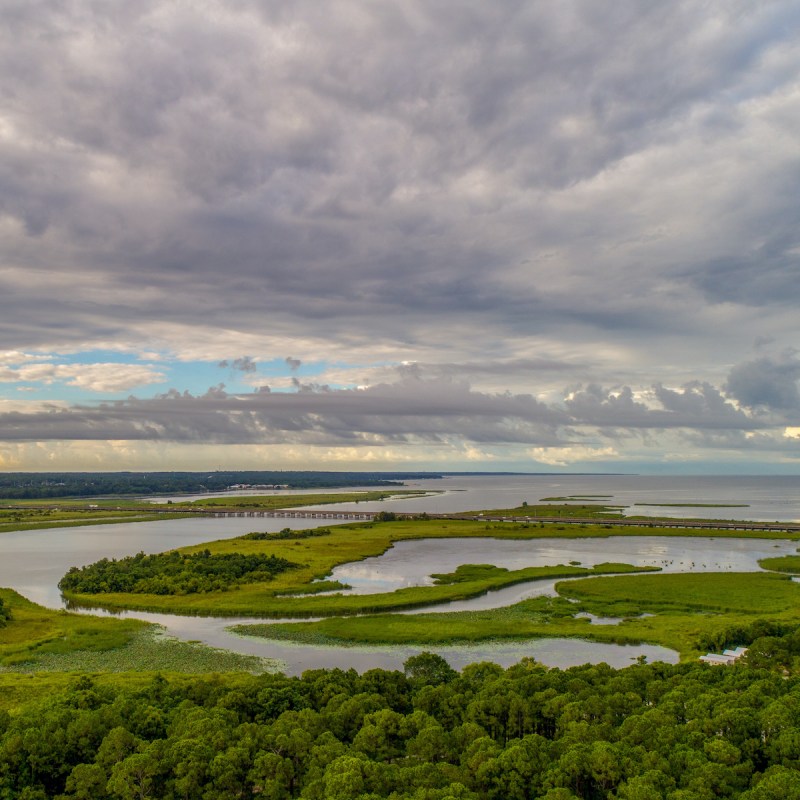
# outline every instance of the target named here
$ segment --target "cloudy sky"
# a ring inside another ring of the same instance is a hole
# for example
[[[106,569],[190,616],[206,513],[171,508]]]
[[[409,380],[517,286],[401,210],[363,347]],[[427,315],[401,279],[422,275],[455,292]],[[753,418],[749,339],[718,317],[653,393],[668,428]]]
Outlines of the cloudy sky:
[[[0,470],[273,468],[798,473],[800,468],[800,7],[796,0],[548,1],[336,0],[195,0],[4,0],[0,19]]]

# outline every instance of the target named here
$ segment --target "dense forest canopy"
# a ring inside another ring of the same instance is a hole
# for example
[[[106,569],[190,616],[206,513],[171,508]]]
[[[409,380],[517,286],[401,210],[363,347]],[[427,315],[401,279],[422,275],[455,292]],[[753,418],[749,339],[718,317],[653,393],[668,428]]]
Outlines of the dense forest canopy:
[[[456,674],[439,656],[425,653],[406,662],[406,672],[315,670],[293,679],[278,675],[132,679],[124,677],[78,678],[71,688],[0,719],[0,798],[89,798],[186,800],[249,798],[328,800],[571,800],[707,800],[738,797],[747,800],[788,800],[800,798],[800,679],[742,666],[717,668],[700,665],[636,665],[620,671],[601,664],[552,671],[528,659],[506,670],[491,663],[473,664]]]
[[[70,497],[88,497],[106,495],[137,495],[214,492],[224,491],[234,486],[282,486],[299,489],[334,488],[361,486],[396,486],[405,481],[442,477],[434,473],[400,472],[339,472],[317,471],[273,471],[164,472],[32,473],[0,473],[0,497],[15,499]]]
[[[81,593],[100,593],[125,592],[163,595],[168,594],[191,594],[201,592],[224,591],[244,583],[255,583],[272,580],[275,576],[300,565],[274,555],[233,553],[211,554],[207,548],[199,552],[186,554],[175,551],[149,556],[141,552],[134,556],[118,559],[104,559],[82,568],[72,567],[59,583],[61,591]]]

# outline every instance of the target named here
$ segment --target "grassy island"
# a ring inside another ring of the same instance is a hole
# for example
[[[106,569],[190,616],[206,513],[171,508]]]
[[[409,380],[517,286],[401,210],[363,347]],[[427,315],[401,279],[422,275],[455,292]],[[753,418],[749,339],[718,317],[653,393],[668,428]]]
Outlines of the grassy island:
[[[433,575],[435,584],[373,594],[348,594],[342,585],[323,581],[335,566],[382,554],[397,541],[428,538],[492,537],[530,540],[532,545],[540,538],[587,538],[617,536],[702,536],[708,538],[743,537],[742,531],[693,529],[633,528],[614,525],[613,519],[595,519],[581,525],[530,523],[515,517],[533,513],[534,507],[523,505],[511,510],[483,512],[487,515],[502,514],[511,521],[501,522],[480,519],[409,519],[340,525],[313,531],[258,532],[181,549],[167,557],[174,565],[205,559],[204,564],[225,563],[227,557],[292,565],[256,579],[256,572],[228,579],[219,573],[198,591],[148,592],[150,577],[136,590],[121,590],[110,582],[100,591],[85,591],[86,584],[62,584],[66,598],[77,605],[218,616],[317,617],[319,622],[248,627],[246,633],[296,641],[335,644],[428,644],[570,635],[604,642],[661,644],[678,650],[685,658],[698,654],[705,642],[742,618],[770,615],[785,621],[800,620],[793,608],[800,607],[800,587],[785,576],[750,573],[738,575],[711,573],[661,576],[664,580],[618,575],[639,570],[624,564],[599,565],[590,570],[575,563],[507,570],[488,564],[462,564],[452,573]],[[411,616],[390,613],[471,598],[518,583],[543,579],[589,578],[558,584],[562,598],[536,598],[507,608],[466,612],[432,611]],[[747,538],[797,538],[797,533],[748,531]],[[617,625],[594,625],[587,615],[620,617]],[[550,507],[554,516],[562,512],[563,505]],[[610,507],[592,506],[598,516]],[[569,507],[584,514],[586,507]]]
[[[792,574],[800,574],[800,555],[777,557],[763,559],[759,561],[759,565],[764,569],[772,571],[781,572]]]
[[[228,585],[218,590],[181,594],[140,593],[108,590],[99,593],[83,592],[66,586],[64,594],[73,603],[83,606],[222,616],[300,617],[371,613],[417,607],[470,597],[532,577],[496,576],[490,581],[461,582],[457,584],[409,588],[390,593],[360,596],[339,594],[310,596],[316,582],[327,577],[335,566],[383,554],[395,542],[414,539],[433,538],[488,537],[528,540],[543,538],[586,538],[655,535],[741,538],[743,532],[722,530],[642,528],[616,526],[611,522],[589,522],[583,525],[565,525],[523,522],[491,522],[478,519],[399,519],[394,521],[337,525],[315,535],[292,531],[285,535],[256,533],[184,548],[177,552],[186,555],[207,551],[212,556],[231,554],[281,558],[298,566],[275,575],[272,580]],[[751,538],[795,538],[799,535],[756,530],[747,534]]]
[[[785,576],[760,573],[708,573],[594,577],[557,583],[558,597],[537,597],[509,607],[479,611],[402,615],[392,614],[353,618],[336,618],[304,623],[245,625],[233,628],[237,633],[298,642],[342,646],[365,644],[441,645],[551,637],[578,637],[606,643],[626,644],[651,643],[677,650],[683,658],[694,658],[714,645],[725,631],[753,625],[768,618],[788,630],[800,625],[800,586]],[[593,625],[588,615],[599,617],[618,617],[618,624]]]

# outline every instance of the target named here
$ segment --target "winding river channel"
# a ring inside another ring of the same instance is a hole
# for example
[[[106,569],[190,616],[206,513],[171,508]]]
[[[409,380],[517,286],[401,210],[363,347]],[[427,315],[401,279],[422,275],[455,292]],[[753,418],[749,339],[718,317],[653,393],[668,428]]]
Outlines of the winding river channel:
[[[508,568],[575,562],[587,567],[607,560],[662,567],[666,571],[754,571],[761,557],[796,553],[798,543],[786,540],[763,540],[633,536],[596,539],[499,540],[495,539],[437,539],[400,542],[382,556],[337,567],[332,576],[350,584],[354,593],[386,592],[405,586],[431,584],[430,573],[451,571],[463,563],[489,563]],[[649,478],[638,489],[632,476],[458,476],[438,481],[423,481],[412,488],[445,489],[442,495],[372,504],[342,504],[342,508],[411,508],[422,511],[452,511],[508,507],[550,495],[605,495],[601,501],[629,506],[636,502],[731,502],[731,506],[703,516],[767,520],[800,518],[799,479],[777,479],[777,487],[765,479],[710,479],[698,489],[697,480]],[[330,526],[330,520],[196,518],[16,532],[0,534],[0,586],[9,586],[37,603],[54,608],[64,607],[57,583],[70,566],[87,564],[104,557],[117,558],[141,551],[150,553],[261,530]],[[238,636],[226,630],[232,624],[257,620],[179,616],[125,611],[124,615],[157,622],[173,636],[235,651],[281,660],[290,675],[320,667],[397,668],[420,648],[403,647],[337,648],[289,644]],[[557,667],[600,661],[623,667],[642,654],[650,660],[677,661],[676,653],[661,647],[608,645],[569,639],[542,639],[501,645],[434,648],[455,667],[486,659],[507,666],[526,656]],[[554,580],[513,586],[477,598],[437,606],[436,610],[462,610],[506,606],[528,597],[553,592]],[[682,508],[677,516],[697,516],[712,509]],[[733,507],[733,497],[748,507]]]

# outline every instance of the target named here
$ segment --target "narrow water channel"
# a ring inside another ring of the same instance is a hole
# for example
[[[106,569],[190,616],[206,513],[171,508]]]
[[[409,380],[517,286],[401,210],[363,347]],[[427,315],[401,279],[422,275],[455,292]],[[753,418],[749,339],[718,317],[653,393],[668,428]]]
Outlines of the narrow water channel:
[[[622,561],[639,565],[654,565],[670,571],[725,570],[756,570],[758,558],[796,552],[796,542],[763,540],[655,537],[612,537],[600,540],[584,539],[504,540],[490,539],[433,539],[398,543],[382,556],[338,567],[332,575],[352,585],[355,592],[391,591],[402,586],[430,584],[432,572],[450,572],[463,563],[490,563],[511,569],[576,561],[587,567],[602,561]],[[236,536],[252,531],[330,526],[326,520],[192,518],[188,519],[0,533],[0,586],[10,587],[37,603],[56,609],[63,606],[57,583],[69,567],[87,564],[104,557],[117,558],[143,551],[149,553]],[[338,667],[364,670],[377,667],[396,668],[422,648],[368,647],[336,648],[289,644],[238,636],[226,629],[233,623],[255,621],[226,618],[189,617],[126,611],[124,615],[162,624],[170,635],[236,651],[280,660],[289,674],[298,674],[309,668]],[[607,645],[568,639],[546,639],[498,645],[428,648],[440,653],[455,667],[486,659],[507,666],[528,655],[550,666],[564,667],[581,663],[604,661],[614,666],[625,666],[643,654],[650,660],[677,661],[677,653],[660,647]],[[501,607],[538,594],[553,593],[554,580],[512,586],[477,598],[435,606],[438,611]]]

